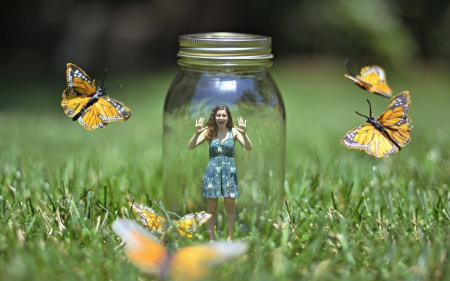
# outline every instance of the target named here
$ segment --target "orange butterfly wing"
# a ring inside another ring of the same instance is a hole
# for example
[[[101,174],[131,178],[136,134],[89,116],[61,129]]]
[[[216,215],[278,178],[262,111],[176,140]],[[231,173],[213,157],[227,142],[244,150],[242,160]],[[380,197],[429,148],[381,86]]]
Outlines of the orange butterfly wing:
[[[169,226],[165,219],[157,214],[154,210],[143,204],[128,202],[131,207],[133,211],[140,215],[143,225],[147,226],[151,231],[156,232],[161,234],[169,228]],[[180,235],[192,238],[192,233],[196,231],[197,227],[205,223],[212,215],[205,212],[206,211],[202,211],[197,213],[191,213],[184,216],[178,220],[174,222],[176,228]]]
[[[152,274],[156,274],[162,276],[169,260],[169,254],[163,245],[159,244],[156,238],[133,221],[125,219],[119,219],[114,222],[112,226],[114,231],[118,234],[125,243],[125,253],[131,262],[139,268],[144,271]]]
[[[206,211],[200,211],[202,212],[195,213],[191,213],[184,216],[182,218],[175,222],[177,231],[179,232],[181,236],[186,236],[190,239],[192,237],[192,233],[196,231],[197,230],[197,226],[199,226],[205,223],[212,215],[205,212]]]
[[[74,64],[68,62],[66,73],[67,89],[63,91],[61,105],[64,109],[66,114],[70,117],[72,117],[76,115],[96,92],[95,81],[90,78],[83,70]]]
[[[372,126],[373,128],[373,136],[369,146],[365,151],[369,154],[374,156],[378,158],[387,157],[399,151],[398,147],[393,143],[384,135],[379,131]]]
[[[381,67],[377,66],[367,66],[361,69],[361,75],[358,75],[355,77],[345,74],[345,78],[346,77],[352,80],[355,84],[364,89],[371,92],[382,96],[388,98],[392,97],[392,90],[387,84],[385,70]]]
[[[131,110],[123,104],[116,100],[104,95],[103,89],[96,89],[95,84],[95,80],[93,80],[80,68],[74,64],[68,62],[67,67],[66,76],[68,88],[63,91],[61,105],[68,116],[78,120],[81,125],[86,129],[91,130],[103,128],[110,122],[117,122],[126,121],[131,115]],[[77,114],[81,114],[78,118]]]
[[[388,156],[398,151],[398,148],[392,143],[379,131],[370,123],[366,123],[351,130],[345,135],[341,141],[341,143],[351,149],[355,149],[364,150],[369,154],[379,158]]]
[[[244,254],[247,250],[247,244],[240,242],[221,242],[191,246],[182,248],[170,256],[165,248],[157,242],[156,238],[133,221],[126,219],[118,219],[113,224],[113,229],[122,239],[125,243],[125,253],[132,263],[142,270],[159,276],[164,278],[169,276],[176,280],[194,280],[207,276],[210,271],[210,267],[223,262],[234,257]]]
[[[103,122],[107,123],[112,122],[122,122],[128,120],[131,115],[131,109],[126,106],[120,102],[107,96],[102,96],[93,106],[97,107],[98,113]]]
[[[374,126],[368,123],[365,123],[365,124],[358,126],[347,132],[341,141],[341,143],[349,148],[354,149],[359,149],[361,150],[369,148],[374,135]]]
[[[63,108],[65,113],[70,117],[72,117],[76,115],[76,113],[80,111],[87,102],[90,99],[83,96],[78,96],[69,91],[69,87],[63,92],[62,96],[63,100],[62,99],[61,105]]]
[[[410,96],[408,91],[405,91],[394,97],[383,114],[377,119],[385,129],[389,137],[385,135],[380,131],[376,129],[374,125],[367,123],[354,128],[346,133],[340,143],[351,149],[357,149],[364,150],[369,154],[379,158],[383,157],[387,157],[399,151],[399,146],[403,147],[410,142],[411,119],[407,115],[411,102]]]
[[[208,244],[196,245],[182,248],[175,253],[172,257],[169,269],[169,275],[176,280],[193,280],[202,278],[208,275],[211,267],[237,256],[244,254],[247,250],[247,244],[240,242],[234,242],[230,243],[226,242],[217,242]]]
[[[412,120],[407,116],[409,109],[411,105],[411,99],[408,91],[404,91],[392,99],[385,112],[377,119],[387,130],[390,136],[395,140],[397,144],[403,147],[408,144],[411,138],[410,136],[411,124]]]
[[[132,208],[132,210],[140,215],[142,223],[146,226],[152,231],[161,234],[166,230],[166,220],[162,217],[157,214],[154,210],[143,204],[133,203],[129,202],[129,204]]]
[[[85,129],[89,130],[93,130],[101,128],[104,128],[107,124],[102,121],[98,113],[97,107],[95,105],[91,105],[93,106],[88,107],[78,119],[79,124],[83,126]]]
[[[88,76],[86,72],[79,67],[72,63],[68,63],[66,73],[67,84],[69,91],[79,96],[93,96],[96,92],[95,80],[93,80]]]
[[[91,130],[103,128],[110,122],[119,122],[126,121],[131,115],[131,110],[127,107],[118,101],[108,97],[109,96],[101,96],[92,106],[88,107],[78,119],[79,123],[86,129]]]

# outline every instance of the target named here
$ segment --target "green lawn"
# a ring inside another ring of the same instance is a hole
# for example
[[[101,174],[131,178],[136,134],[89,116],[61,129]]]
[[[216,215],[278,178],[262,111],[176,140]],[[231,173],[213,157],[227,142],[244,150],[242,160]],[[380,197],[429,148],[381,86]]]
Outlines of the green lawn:
[[[450,247],[450,195],[448,191],[450,182],[450,116],[449,73],[430,68],[403,69],[397,73],[388,71],[388,81],[395,94],[409,89],[412,101],[409,114],[413,125],[411,142],[398,153],[386,159],[376,159],[362,151],[350,150],[338,143],[347,131],[364,122],[364,118],[354,114],[355,110],[368,115],[367,97],[371,101],[374,114],[379,116],[390,101],[359,89],[344,77],[345,67],[340,61],[305,62],[300,61],[276,62],[271,71],[283,95],[287,114],[286,207],[282,216],[273,218],[244,214],[239,222],[249,226],[236,229],[236,239],[249,243],[249,250],[246,255],[215,268],[212,280],[350,280],[448,280],[450,276],[448,258]],[[159,73],[151,73],[129,78],[112,77],[106,85],[122,84],[122,88],[108,93],[132,108],[133,114],[128,122],[111,124],[105,129],[89,132],[66,116],[60,106],[62,92],[65,86],[63,72],[59,81],[17,84],[6,90],[12,98],[0,107],[0,272],[4,280],[139,280],[153,278],[141,272],[125,259],[118,237],[111,231],[111,223],[118,217],[135,218],[126,204],[129,199],[148,204],[162,200],[161,180],[162,114],[164,98],[176,70]],[[166,241],[172,249],[195,243],[205,243],[207,239],[206,226],[201,226],[193,239],[172,237]],[[225,221],[219,221],[218,230],[225,230]],[[180,145],[187,146],[190,135]],[[248,123],[250,137],[252,128]]]

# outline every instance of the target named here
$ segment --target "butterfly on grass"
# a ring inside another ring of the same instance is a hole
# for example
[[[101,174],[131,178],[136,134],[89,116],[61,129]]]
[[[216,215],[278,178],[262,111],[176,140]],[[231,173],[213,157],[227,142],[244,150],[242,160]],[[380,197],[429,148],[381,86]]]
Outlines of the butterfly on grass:
[[[141,219],[143,225],[149,228],[153,232],[161,234],[170,228],[170,223],[163,217],[159,215],[151,208],[143,204],[128,202],[133,211],[139,215]],[[187,214],[179,219],[173,221],[175,227],[181,236],[185,236],[192,239],[192,233],[196,231],[197,227],[205,223],[212,215],[207,213],[204,211],[200,212]]]
[[[388,98],[392,97],[392,90],[387,84],[385,71],[382,67],[374,65],[372,66],[367,66],[362,68],[360,74],[355,76],[353,68],[348,60],[346,59],[345,64],[349,73],[344,75],[353,81],[357,85],[363,89],[368,91],[382,96]]]
[[[196,245],[184,247],[171,254],[163,245],[159,244],[157,238],[133,221],[126,219],[118,219],[113,223],[112,228],[121,238],[125,242],[124,251],[126,255],[133,264],[145,272],[156,275],[162,279],[170,278],[174,280],[194,280],[202,278],[209,274],[211,266],[221,263],[227,260],[245,253],[247,249],[247,244],[240,242],[220,242]]]
[[[404,91],[391,100],[386,110],[377,119],[372,115],[372,111],[370,101],[368,100],[370,111],[370,117],[356,112],[360,116],[366,117],[368,122],[356,127],[345,134],[340,143],[351,149],[365,150],[369,154],[379,158],[383,157],[387,157],[399,151],[404,146],[410,142],[411,119],[407,116],[411,103],[411,99],[408,91]]]
[[[90,130],[104,128],[108,123],[126,121],[131,115],[131,110],[120,102],[106,95],[106,89],[103,88],[104,77],[103,76],[102,87],[95,87],[95,80],[93,80],[80,68],[74,64],[68,62],[66,71],[67,89],[63,90],[61,106],[64,108],[65,113],[75,121],[77,120],[85,129]],[[107,89],[117,88],[121,86],[116,86]]]

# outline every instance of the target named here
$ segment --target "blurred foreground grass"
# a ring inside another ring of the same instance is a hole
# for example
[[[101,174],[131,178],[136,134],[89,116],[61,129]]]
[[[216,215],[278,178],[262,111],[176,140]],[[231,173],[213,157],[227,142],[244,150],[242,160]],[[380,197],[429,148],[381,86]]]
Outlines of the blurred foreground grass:
[[[314,62],[290,61],[276,64],[271,71],[284,97],[287,115],[286,197],[288,204],[281,219],[263,217],[243,211],[239,222],[247,225],[236,230],[237,239],[248,242],[250,247],[248,254],[215,269],[214,279],[265,280],[294,280],[302,278],[316,280],[393,280],[400,279],[423,280],[450,279],[448,255],[450,249],[449,234],[450,135],[449,86],[448,73],[432,68],[419,68],[398,73],[388,73],[388,82],[396,94],[409,89],[412,100],[410,115],[413,126],[411,143],[398,153],[386,159],[376,159],[361,151],[348,150],[338,142],[347,131],[365,121],[353,111],[368,114],[367,97],[372,102],[373,112],[378,117],[390,101],[362,91],[344,78],[345,68],[341,62],[331,61]],[[161,200],[161,169],[162,111],[165,94],[175,74],[177,70],[126,78],[107,79],[107,85],[122,84],[122,88],[108,93],[133,109],[133,115],[127,123],[112,123],[105,129],[89,132],[65,116],[60,105],[60,96],[65,86],[63,72],[59,83],[31,82],[6,89],[14,101],[4,104],[0,112],[0,271],[4,280],[131,280],[151,278],[137,270],[125,259],[117,238],[109,226],[116,217],[131,216],[127,204],[128,197],[144,203]],[[174,248],[207,241],[206,227],[202,226],[193,240],[180,239],[168,246]],[[224,231],[225,223],[219,219],[218,231]],[[185,146],[189,139],[188,135],[179,145]]]

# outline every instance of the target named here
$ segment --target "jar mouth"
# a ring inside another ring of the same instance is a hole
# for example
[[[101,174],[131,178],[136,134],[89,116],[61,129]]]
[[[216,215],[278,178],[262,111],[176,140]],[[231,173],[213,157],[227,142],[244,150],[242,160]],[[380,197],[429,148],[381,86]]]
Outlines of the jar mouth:
[[[214,32],[210,33],[201,33],[182,35],[179,38],[179,48],[178,57],[188,58],[211,59],[243,59],[247,60],[258,59],[269,59],[273,58],[271,51],[271,38],[272,37],[252,34],[224,32]]]

